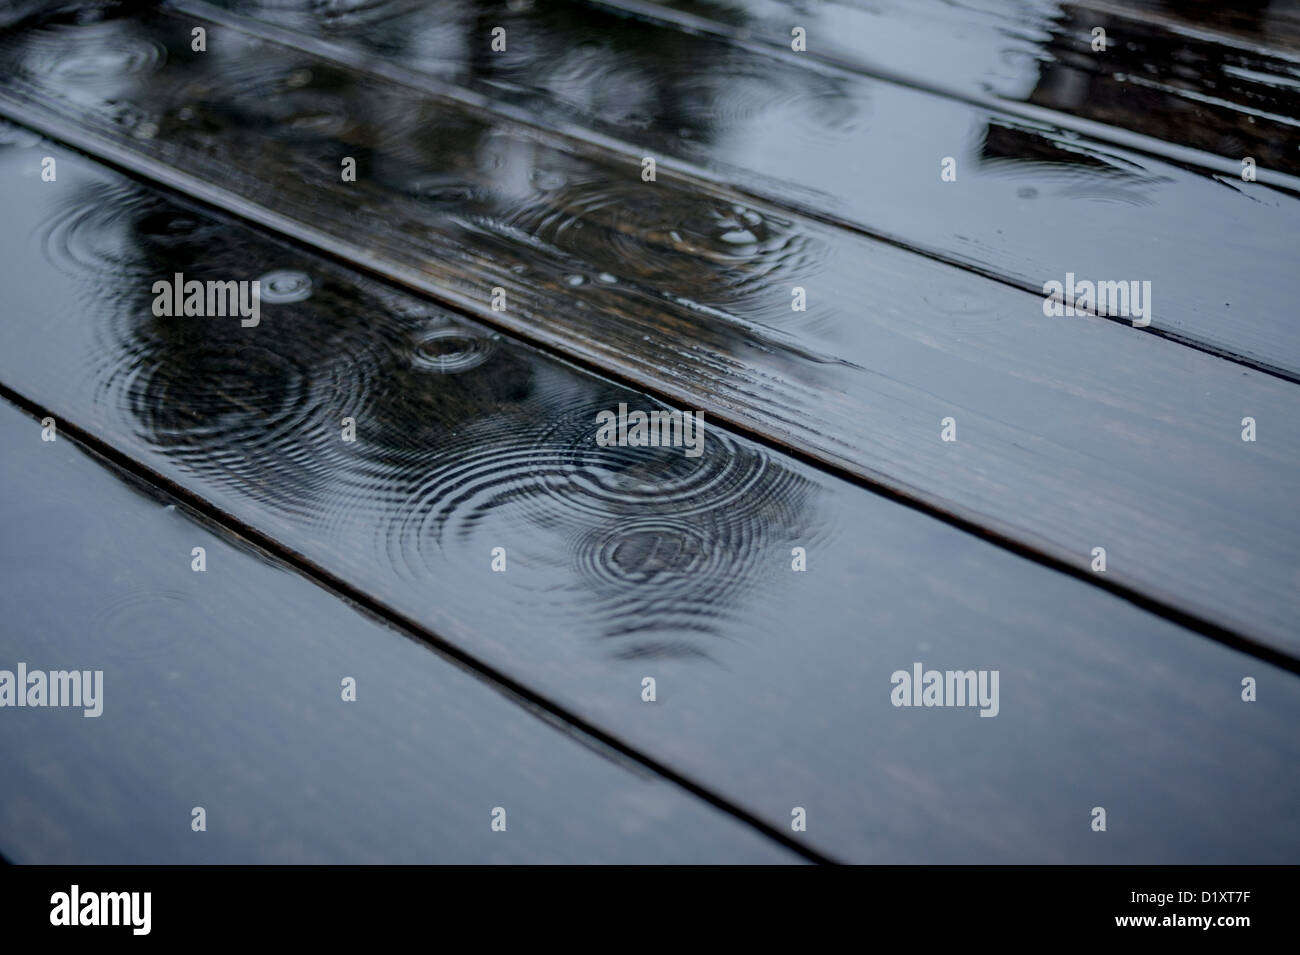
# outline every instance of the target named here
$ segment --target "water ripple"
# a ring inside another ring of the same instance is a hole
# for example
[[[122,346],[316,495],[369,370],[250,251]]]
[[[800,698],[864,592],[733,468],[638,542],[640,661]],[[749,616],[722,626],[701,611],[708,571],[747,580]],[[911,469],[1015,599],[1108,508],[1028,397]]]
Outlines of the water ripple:
[[[539,605],[562,608],[576,599],[587,604],[587,616],[602,635],[713,633],[735,599],[762,577],[785,568],[782,545],[808,533],[809,484],[805,479],[723,433],[706,430],[703,456],[688,459],[681,448],[621,448],[596,445],[596,404],[584,404],[558,414],[529,441],[523,441],[526,422],[504,417],[481,422],[442,448],[436,462],[423,461],[409,483],[386,474],[387,486],[410,488],[403,498],[383,501],[384,522],[374,538],[385,561],[404,576],[418,578],[449,570],[448,556],[484,552],[493,543],[529,542],[520,549],[536,548],[539,534],[553,542],[540,552],[568,554],[563,573],[517,574],[506,582],[531,590]]]
[[[565,189],[502,216],[507,225],[592,264],[593,269],[634,280],[667,293],[734,304],[750,295],[769,298],[772,283],[791,281],[813,269],[825,252],[788,220],[743,204],[686,190],[656,188],[654,184],[633,180],[618,183],[603,179],[571,184]]]
[[[54,25],[32,31],[26,40],[22,64],[25,71],[67,85],[70,89],[104,84],[154,73],[168,60],[166,48],[155,40],[132,35],[133,25],[120,20],[75,25]]]

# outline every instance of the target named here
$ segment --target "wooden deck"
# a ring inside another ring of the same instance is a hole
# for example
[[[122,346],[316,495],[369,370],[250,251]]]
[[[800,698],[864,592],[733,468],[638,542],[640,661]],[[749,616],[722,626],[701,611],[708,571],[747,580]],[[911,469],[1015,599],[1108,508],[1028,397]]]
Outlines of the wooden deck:
[[[0,19],[1,427],[4,442],[0,665],[104,670],[105,715],[0,708],[0,756],[15,769],[0,797],[0,854],[14,861],[1295,862],[1300,859],[1300,508],[1300,270],[1300,7],[1278,1],[1235,16],[1155,0],[829,1],[810,10],[697,2],[285,4],[177,2]],[[893,705],[890,675],[914,665],[1000,673],[998,713]],[[260,321],[155,315],[153,283],[179,274],[198,280],[264,280]],[[600,446],[596,414],[619,407],[702,411],[704,450]],[[1150,282],[1151,324],[1123,316],[1045,316],[1044,282]],[[203,837],[186,826],[194,805],[208,809]],[[791,26],[807,29],[807,52],[790,50]]]

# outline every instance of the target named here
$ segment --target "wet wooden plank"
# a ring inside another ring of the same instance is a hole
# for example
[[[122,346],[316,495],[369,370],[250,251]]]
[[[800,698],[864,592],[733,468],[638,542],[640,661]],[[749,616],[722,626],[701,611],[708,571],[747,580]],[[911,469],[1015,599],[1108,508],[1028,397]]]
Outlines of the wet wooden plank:
[[[1300,684],[1295,675],[1191,633],[1118,598],[720,429],[708,416],[703,456],[691,460],[678,448],[601,447],[594,441],[598,410],[657,407],[654,401],[326,260],[129,181],[46,143],[0,149],[0,186],[11,221],[0,248],[6,294],[0,306],[0,381],[60,420],[85,429],[311,564],[369,594],[410,630],[439,638],[785,832],[795,806],[807,810],[808,830],[794,837],[832,858],[859,861],[1291,861],[1300,850],[1294,825]],[[264,302],[256,328],[232,319],[154,317],[152,283],[175,273],[206,279],[251,280],[275,271],[278,302]],[[974,708],[893,707],[892,675],[914,665],[999,670],[998,716],[981,719]],[[58,158],[57,186],[38,181],[40,155]],[[1091,832],[1091,809],[1108,809],[1110,834]],[[1258,680],[1259,703],[1241,702],[1241,680]],[[793,548],[806,549],[807,571],[792,570]],[[656,679],[656,702],[642,701],[644,678]],[[356,441],[343,441],[343,417],[354,418]]]
[[[814,41],[808,54],[789,50],[793,12],[779,7],[744,30],[691,17],[647,22],[571,5],[398,3],[333,15],[314,6],[227,0],[260,33],[267,23],[288,27],[276,38],[453,97],[459,87],[583,139],[595,138],[635,161],[650,155],[776,204],[888,239],[1037,293],[1067,271],[1096,280],[1149,279],[1158,301],[1153,330],[1295,377],[1300,376],[1300,334],[1286,317],[1300,287],[1289,266],[1300,204],[1300,62],[1271,58],[1092,14],[1035,5],[1037,17],[1002,16],[941,4],[866,10],[823,3],[807,11]],[[1111,26],[1117,47],[1100,59],[1079,36],[1094,19]],[[513,39],[503,54],[485,52],[491,29],[500,24]],[[857,60],[884,56],[886,82],[862,74]],[[1254,160],[1257,182],[1242,182],[1242,158]],[[956,182],[940,179],[945,157],[955,160]],[[657,4],[634,4],[636,11],[666,12]],[[748,24],[748,14],[731,11],[727,19]],[[184,3],[185,10],[209,12],[206,4]]]
[[[32,64],[12,74],[0,99],[37,121],[142,171],[418,288],[496,324],[858,476],[1090,576],[1097,546],[1108,551],[1102,585],[1168,606],[1243,639],[1295,653],[1300,596],[1300,520],[1292,504],[1300,450],[1300,417],[1296,386],[1119,325],[1086,317],[1046,319],[1039,299],[902,251],[666,173],[650,184],[600,150],[577,154],[535,130],[348,70],[214,26],[212,60],[190,52],[187,24],[165,18],[140,24],[120,21],[51,28],[0,43],[7,58]],[[142,62],[137,74],[107,66],[112,81],[81,76],[91,44],[100,51],[84,67]],[[339,156],[358,157],[359,181],[341,182]],[[808,291],[809,311],[791,311],[793,287]],[[1261,430],[1254,444],[1240,440],[1248,416]],[[491,310],[492,288],[506,291],[507,310]],[[947,417],[957,424],[957,442],[939,440]]]
[[[1205,152],[1199,161],[1238,179],[1242,156],[1285,176],[1293,188],[1300,163],[1294,144],[1300,119],[1300,6],[1290,3],[1265,4],[1253,10],[1228,11],[1216,4],[1167,4],[1159,0],[1009,0],[995,3],[936,0],[884,0],[835,2],[799,7],[777,1],[740,7],[710,0],[592,0],[594,5],[631,14],[671,28],[686,29],[762,48],[789,50],[792,26],[806,30],[808,58],[953,98],[1040,119],[1179,162],[1192,157],[1178,147]],[[230,6],[255,8],[260,16],[314,20],[302,11],[241,0],[227,0]],[[1094,50],[1094,29],[1106,30],[1105,50]]]
[[[1183,3],[1172,3],[1167,0],[1076,0],[1071,6],[1113,13],[1194,38],[1206,38],[1225,45],[1292,53],[1300,50],[1300,5],[1293,0],[1253,0],[1249,3],[1227,5],[1209,0],[1193,0]]]
[[[0,669],[100,671],[99,716],[84,717],[84,707],[0,709],[0,752],[6,771],[0,794],[0,852],[19,863],[168,863],[797,862],[800,858],[732,817],[583,737],[547,721],[479,677],[325,592],[245,543],[194,517],[172,498],[96,461],[65,436],[43,443],[38,422],[0,401],[0,518],[6,531],[0,544]],[[494,806],[506,809],[504,833],[490,830]],[[206,811],[206,831],[190,829],[195,805]],[[343,678],[355,679],[355,702],[342,702]],[[192,571],[192,548],[204,548],[205,571]]]

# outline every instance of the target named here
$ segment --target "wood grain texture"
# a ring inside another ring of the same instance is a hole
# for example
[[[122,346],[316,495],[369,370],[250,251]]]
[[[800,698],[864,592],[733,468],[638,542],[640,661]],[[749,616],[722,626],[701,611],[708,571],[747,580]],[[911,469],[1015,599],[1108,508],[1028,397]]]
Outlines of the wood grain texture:
[[[427,303],[186,202],[141,187],[45,142],[0,149],[0,188],[12,221],[0,252],[6,271],[0,330],[0,381],[56,418],[116,447],[225,516],[280,542],[285,553],[373,595],[403,627],[454,646],[786,832],[795,806],[808,810],[807,844],[834,859],[861,861],[1294,861],[1300,851],[1294,826],[1300,680],[1074,580],[709,424],[704,455],[694,462],[675,449],[603,448],[594,443],[596,410],[656,403]],[[166,276],[252,278],[287,269],[310,278],[310,296],[288,304],[267,303],[255,329],[234,320],[154,317],[152,282]],[[892,673],[913,666],[999,670],[999,715],[981,719],[974,708],[897,708],[890,703]],[[1105,805],[1118,839],[1090,832],[1090,809]],[[58,157],[58,189],[38,181],[38,156]],[[1260,704],[1240,702],[1242,677],[1259,680]],[[792,548],[806,548],[808,571],[791,571]],[[355,417],[357,441],[341,441],[342,417]],[[657,679],[657,702],[641,701],[644,677]],[[492,548],[505,548],[507,570],[492,571]]]
[[[1292,505],[1300,450],[1300,402],[1294,385],[1111,322],[1082,318],[1047,319],[1035,298],[870,240],[666,173],[652,184],[599,149],[578,155],[536,130],[376,79],[234,32],[213,28],[223,79],[219,84],[180,24],[167,18],[140,24],[111,21],[7,39],[2,53],[12,61],[59,62],[76,36],[128,51],[171,50],[117,95],[132,107],[110,107],[83,84],[75,99],[59,93],[52,69],[15,70],[0,96],[3,107],[150,175],[394,278],[500,326],[871,482],[1088,574],[1095,546],[1107,549],[1106,585],[1174,607],[1239,638],[1294,654],[1300,597],[1300,521]],[[357,154],[361,176],[355,184],[338,181],[339,157]],[[807,289],[809,312],[790,311],[794,286]],[[940,441],[941,420],[957,421],[958,442]],[[1260,441],[1240,440],[1246,416],[1258,423]],[[493,287],[507,292],[507,311],[490,310]]]

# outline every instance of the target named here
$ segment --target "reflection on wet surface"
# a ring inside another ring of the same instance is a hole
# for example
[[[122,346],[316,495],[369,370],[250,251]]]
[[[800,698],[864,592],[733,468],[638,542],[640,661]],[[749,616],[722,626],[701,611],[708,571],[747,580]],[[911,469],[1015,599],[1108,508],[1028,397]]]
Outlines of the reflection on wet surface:
[[[571,288],[594,307],[694,309],[746,328],[775,328],[807,338],[810,351],[852,359],[853,317],[870,297],[855,264],[880,252],[875,244],[780,208],[812,208],[1036,290],[1061,272],[1153,281],[1162,303],[1152,327],[1300,376],[1300,334],[1283,317],[1300,284],[1287,259],[1299,206],[1294,197],[1259,183],[1233,182],[984,108],[843,72],[827,80],[824,70],[670,30],[634,58],[655,65],[655,79],[630,78],[632,88],[664,91],[643,129],[607,123],[596,105],[568,118],[622,137],[630,154],[598,149],[476,107],[371,76],[219,26],[209,53],[190,51],[191,17],[158,15],[139,20],[41,24],[10,34],[0,45],[0,61],[12,73],[0,89],[337,235],[365,239],[397,262],[422,269],[459,294],[481,300],[493,285]],[[587,48],[538,8],[513,53],[480,84],[491,93],[496,69],[518,69],[520,85],[543,82],[569,54],[547,55],[563,36],[569,48]],[[697,162],[764,195],[762,202],[661,171],[653,186],[640,180],[642,154]],[[523,98],[512,88],[498,94],[508,106],[547,124],[573,111],[549,96]],[[763,110],[714,108],[689,88],[712,76],[720,97],[748,97]],[[788,289],[813,284],[824,289],[818,310],[791,312]],[[773,77],[817,107],[789,106],[764,90]],[[632,27],[607,34],[574,27],[596,45],[642,34]],[[957,161],[957,182],[940,182],[940,162],[949,155]],[[422,31],[406,31],[403,8],[391,28],[417,47]],[[339,181],[343,156],[357,160],[357,182]],[[450,15],[426,20],[438,32],[465,21]],[[1007,129],[1014,130],[1015,152],[991,148]],[[460,58],[450,71],[457,83],[476,68]],[[365,14],[366,23],[387,24],[387,7]],[[535,303],[536,291],[516,288],[522,308]],[[599,89],[618,89],[618,78],[600,76]],[[616,47],[601,53],[602,63],[620,59]],[[759,58],[744,70],[731,61]]]
[[[13,225],[0,238],[7,296],[0,331],[0,380],[62,419],[81,426],[382,603],[414,627],[427,629],[781,828],[796,804],[822,822],[808,838],[831,857],[865,861],[1262,861],[1295,858],[1292,787],[1300,690],[1288,675],[1196,636],[1115,598],[712,426],[699,460],[670,449],[602,448],[594,443],[595,412],[649,401],[426,303],[178,200],[165,198],[49,144],[0,149],[0,178]],[[250,279],[281,271],[295,301],[265,304],[256,329],[231,318],[155,318],[150,284],[178,272],[193,278]],[[1003,669],[999,718],[952,711],[901,714],[889,704],[889,672],[917,661]],[[1062,805],[1117,779],[1124,792],[1107,791],[1133,826],[1131,838],[1103,842],[1061,822]],[[1221,681],[1247,667],[1270,687],[1270,707],[1247,711]],[[52,150],[60,160],[57,190],[38,181],[39,157]],[[660,707],[640,702],[641,679],[658,678]],[[804,547],[817,573],[792,571],[793,548]],[[506,570],[492,570],[495,547],[505,549]],[[343,440],[344,418],[355,419],[356,441]]]
[[[1300,118],[1300,55],[1291,50],[1261,50],[1251,38],[1217,32],[1220,7],[1184,3],[1062,3],[1055,0],[1012,0],[998,4],[921,0],[803,4],[771,2],[740,5],[682,0],[658,4],[667,22],[654,23],[617,14],[617,5],[435,2],[322,4],[301,0],[224,0],[216,6],[373,54],[445,80],[509,96],[541,114],[565,115],[629,137],[648,136],[654,147],[683,155],[703,146],[727,147],[754,120],[777,123],[800,139],[834,138],[864,108],[855,79],[834,70],[795,70],[724,41],[731,32],[775,46],[788,37],[791,23],[810,31],[812,58],[975,95],[987,91],[1009,101],[1030,103],[1229,157],[1253,154],[1261,166],[1295,174],[1300,161],[1285,145]],[[676,11],[713,21],[723,36],[695,36],[669,26]],[[484,55],[479,40],[500,24],[518,41],[502,55]],[[1257,29],[1270,23],[1269,8],[1287,5],[1262,3],[1244,21]],[[1092,48],[1092,30],[1105,28],[1110,38],[1103,57]]]
[[[135,187],[102,189],[86,186],[60,193],[59,212],[43,229],[42,246],[51,264],[101,305],[119,293],[116,309],[90,327],[100,344],[95,355],[96,402],[129,412],[131,428],[201,478],[236,488],[259,487],[267,504],[321,528],[362,524],[376,527],[374,557],[408,580],[439,574],[450,553],[487,555],[495,542],[525,538],[547,555],[549,567],[512,575],[534,592],[515,598],[580,612],[592,634],[617,639],[610,651],[640,656],[660,652],[709,654],[708,636],[796,542],[821,537],[810,482],[721,432],[707,433],[701,458],[686,457],[679,448],[607,448],[596,445],[596,414],[624,403],[652,407],[625,389],[593,386],[580,395],[519,346],[372,285],[360,299],[350,278],[279,267],[262,274],[264,333],[249,335],[237,319],[174,320],[151,312],[153,279],[181,272],[192,278],[253,275],[273,260],[264,250],[234,241],[230,228]],[[356,443],[341,438],[347,417],[356,422]]]
[[[1192,147],[1235,160],[1250,154],[1262,166],[1292,174],[1300,171],[1300,158],[1290,146],[1300,121],[1300,18],[1292,0],[1257,0],[1246,5],[1182,0],[999,0],[841,0],[813,5],[773,2],[734,4],[705,0],[664,0],[656,5],[669,18],[679,12],[712,21],[724,33],[738,31],[771,44],[788,32],[788,23],[799,22],[814,38],[811,55],[857,70],[886,76],[956,95],[990,94],[1006,103],[1049,107],[1067,124],[1074,116],[1150,137],[1144,145],[1159,152],[1163,143]],[[236,2],[222,4],[329,34],[330,18],[306,6]],[[1105,52],[1092,48],[1096,29],[1106,30]]]
[[[1035,287],[1064,264],[1102,274],[1141,274],[1161,286],[1166,322],[1221,348],[1300,373],[1300,345],[1286,325],[1264,316],[1294,295],[1280,251],[1292,244],[1296,198],[1264,188],[1269,172],[1300,173],[1300,55],[1260,52],[1116,9],[1033,0],[1000,4],[913,2],[734,5],[686,2],[662,5],[711,19],[755,42],[743,45],[579,3],[532,5],[450,2],[329,5],[228,0],[222,6],[351,52],[481,92],[553,126],[565,122],[619,138],[627,148],[698,163],[779,203],[795,203]],[[1221,179],[1054,128],[1050,120],[1024,121],[876,80],[849,69],[819,65],[825,58],[978,98],[987,94],[1144,135],[1137,147],[1182,162],[1182,153],[1160,151],[1162,142],[1201,149],[1228,160],[1230,192]],[[1023,148],[989,167],[983,142],[1011,124]],[[791,22],[804,23],[816,42],[803,60],[788,54]],[[942,156],[956,157],[960,186],[942,192],[937,169]],[[501,55],[488,54],[484,37],[498,24],[516,41]],[[1247,155],[1258,165],[1260,185],[1246,187],[1236,174]],[[1091,29],[1111,31],[1106,54],[1092,52]],[[1201,227],[1211,220],[1234,237],[1227,244]],[[1202,11],[1170,4],[1193,22]],[[1125,206],[1142,207],[1140,222]],[[647,224],[640,209],[628,218]]]
[[[1290,472],[1283,461],[1249,458],[1206,438],[1243,406],[1268,408],[1283,459],[1298,447],[1294,419],[1267,380],[1241,377],[1158,342],[1123,343],[1082,325],[1044,329],[1040,300],[783,210],[670,177],[643,183],[638,162],[587,150],[465,105],[438,100],[224,29],[208,55],[189,52],[187,22],[162,19],[51,25],[0,46],[0,53],[35,65],[11,84],[42,83],[50,61],[81,54],[68,37],[89,28],[103,48],[127,50],[164,42],[166,58],[124,57],[158,67],[127,97],[74,115],[116,137],[121,123],[144,122],[151,137],[126,136],[136,148],[381,256],[419,284],[526,334],[536,334],[662,387],[666,383],[823,459],[926,492],[1035,535],[1049,522],[1057,557],[1076,563],[1086,557],[1102,520],[1107,539],[1122,539],[1138,581],[1235,627],[1282,642],[1294,640],[1287,607],[1294,601],[1292,531],[1273,517],[1290,495]],[[1014,191],[1019,231],[1001,238],[1021,256],[1042,248],[1026,227],[1072,243],[1098,222],[1026,214],[1054,196],[1135,214],[1159,205],[1157,190],[1211,187],[1220,202],[1243,196],[1189,173],[1152,173],[1019,125],[979,122],[971,162],[996,189],[963,200],[991,203]],[[335,356],[306,371],[300,353],[249,355],[304,379],[295,402],[277,407],[273,423],[366,391],[378,367],[495,373],[486,343],[441,330],[437,323],[401,333],[417,345],[357,341],[357,356]],[[1120,350],[1147,370],[1105,384],[1123,400],[1093,399],[1089,415],[1080,414],[1080,396],[1097,390],[1073,368],[1084,354],[1111,368]],[[954,459],[932,440],[933,426],[956,406],[983,435],[966,457]],[[1298,275],[1275,268],[1282,243],[1227,278],[1253,282],[1251,295],[1269,296]],[[1205,404],[1195,377],[1214,374],[1217,407],[1185,422],[1177,441],[1160,405]],[[1222,325],[1222,335],[1264,342],[1255,321],[1300,339],[1280,309],[1251,309],[1243,325]],[[1201,555],[1208,539],[1250,556],[1208,580]],[[1178,321],[1178,289],[1155,277],[1157,329]],[[1190,269],[1179,256],[1166,264],[1182,278],[1220,283],[1225,251],[1214,238],[1215,270]],[[1152,502],[1149,485],[1187,493],[1207,518],[1190,530],[1174,493]],[[1103,518],[1073,491],[1085,483],[1110,504]],[[1027,432],[1054,450],[1053,456],[1024,459]],[[96,97],[95,84],[80,84],[41,96]],[[222,394],[235,421],[245,397],[237,386]],[[358,181],[342,181],[340,156],[357,159]],[[497,287],[508,297],[508,312],[486,311]],[[990,484],[987,475],[1011,470],[1021,484]],[[1110,239],[1090,244],[1088,254],[1115,255]],[[806,312],[791,308],[797,287],[812,298]],[[1072,420],[1068,447],[1056,437],[1057,422]],[[1266,230],[1234,236],[1234,243],[1265,241]],[[219,344],[196,336],[190,347],[203,354]],[[1115,431],[1140,430],[1135,442],[1116,443]],[[1269,348],[1270,363],[1288,363],[1287,349]],[[411,355],[366,357],[395,347],[411,348]],[[1082,257],[1062,269],[1087,274]],[[1245,483],[1257,490],[1247,501],[1236,492]],[[1252,198],[1258,223],[1271,214]],[[1164,445],[1162,456],[1149,458],[1150,442]],[[1203,222],[1206,208],[1180,212]]]
[[[706,432],[704,455],[695,461],[674,448],[599,448],[596,443],[596,413],[628,397],[608,393],[563,407],[538,408],[546,416],[533,421],[541,432],[530,437],[517,420],[512,428],[493,421],[468,427],[444,448],[445,463],[421,462],[420,481],[412,490],[389,475],[374,476],[385,512],[380,538],[387,544],[387,558],[398,572],[418,579],[436,571],[451,551],[484,552],[489,542],[525,539],[523,584],[532,592],[515,597],[560,613],[575,608],[602,637],[617,638],[611,649],[629,657],[676,653],[711,656],[714,648],[707,638],[732,628],[736,605],[745,606],[756,583],[780,587],[780,575],[792,546],[805,538],[820,539],[825,531],[814,524],[816,491],[807,479],[716,430]],[[549,534],[564,558],[547,569],[537,547]]]
[[[464,863],[554,861],[793,862],[799,857],[676,787],[570,737],[479,678],[399,635],[241,543],[195,521],[170,499],[106,469],[63,437],[52,445],[29,439],[36,422],[0,402],[1,523],[0,558],[0,669],[84,667],[102,671],[102,713],[88,721],[78,712],[6,708],[0,727],[5,776],[0,791],[0,852],[13,863]],[[485,824],[490,807],[504,803],[511,814],[511,839],[503,840]],[[196,794],[204,794],[208,829],[197,839],[186,823]],[[356,681],[357,703],[341,705],[339,686],[344,674]],[[208,572],[192,573],[189,553],[203,546]]]

